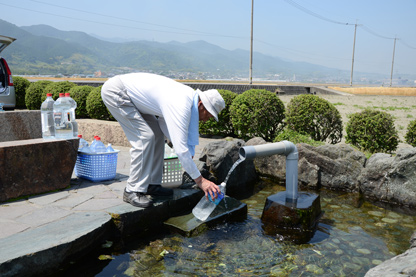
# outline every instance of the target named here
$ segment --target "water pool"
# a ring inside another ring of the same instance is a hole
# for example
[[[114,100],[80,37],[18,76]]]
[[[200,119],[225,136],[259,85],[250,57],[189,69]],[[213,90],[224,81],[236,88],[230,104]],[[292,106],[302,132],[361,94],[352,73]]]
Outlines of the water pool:
[[[299,245],[285,241],[281,237],[264,235],[262,228],[261,216],[266,198],[285,189],[281,185],[262,182],[253,196],[240,200],[248,205],[248,215],[246,221],[233,223],[225,222],[195,237],[184,237],[161,230],[149,238],[126,243],[121,242],[110,248],[103,248],[88,262],[88,266],[75,265],[72,269],[66,271],[68,275],[82,272],[90,276],[297,276],[364,276],[369,269],[392,257],[409,249],[409,240],[416,228],[416,216],[386,209],[360,200],[354,194],[333,192],[324,190],[320,191],[322,214],[315,236],[306,244]]]

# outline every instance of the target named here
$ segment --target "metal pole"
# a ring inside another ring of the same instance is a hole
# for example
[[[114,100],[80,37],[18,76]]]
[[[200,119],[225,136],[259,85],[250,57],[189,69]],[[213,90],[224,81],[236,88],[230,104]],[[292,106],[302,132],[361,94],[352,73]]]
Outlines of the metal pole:
[[[357,24],[355,24],[354,38],[353,47],[352,60],[351,73],[350,82],[350,86],[352,86],[353,80],[353,76],[354,60],[355,50],[356,36]]]
[[[249,83],[251,86],[252,82],[252,68],[253,50],[253,14],[254,4],[254,0],[252,0],[251,18],[251,36],[250,53],[250,57],[249,74]]]
[[[397,39],[395,36],[394,42],[393,53],[392,60],[391,73],[390,82],[390,86],[391,88],[392,84],[393,71],[394,63],[395,51],[396,39]]]

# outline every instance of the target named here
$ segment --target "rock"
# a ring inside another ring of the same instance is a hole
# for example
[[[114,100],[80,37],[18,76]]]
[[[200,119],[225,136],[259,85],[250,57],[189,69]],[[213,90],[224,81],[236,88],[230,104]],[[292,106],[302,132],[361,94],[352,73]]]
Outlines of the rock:
[[[365,165],[366,159],[364,154],[345,144],[335,145],[327,145],[316,147],[301,143],[297,145],[298,153],[299,151],[298,174],[299,185],[315,188],[324,187],[331,189],[346,191],[358,191],[358,186],[357,179]],[[286,168],[286,157],[281,155],[271,155],[273,156],[257,158],[253,161],[257,172],[261,175],[275,178],[281,180],[285,180]],[[257,145],[266,143],[262,138],[254,138],[246,142],[246,145]]]
[[[304,158],[312,166],[309,168],[302,168],[307,172],[316,171],[318,167],[318,186],[325,187],[331,189],[345,191],[358,191],[358,184],[357,179],[365,165],[366,159],[364,154],[345,144],[333,145],[326,145],[315,147],[302,143],[298,148],[300,158]],[[314,178],[311,180],[306,179],[302,181],[314,183]]]
[[[368,271],[365,276],[367,277],[392,276],[416,276],[416,248],[411,248],[403,254],[396,256],[391,259],[384,262]]]
[[[366,255],[371,254],[371,251],[367,249],[364,249],[360,248],[356,250],[358,253],[365,254]]]
[[[358,179],[360,190],[366,198],[384,202],[412,207],[416,207],[416,148],[403,148],[405,149],[400,149],[395,157],[391,157],[390,155],[379,153],[373,155],[368,161],[366,166],[362,171]]]
[[[239,149],[244,145],[244,141],[239,139],[235,139],[228,141],[216,141],[208,144],[202,151],[200,159],[205,165],[199,165],[199,169],[206,167],[207,170],[212,176],[203,171],[203,175],[207,176],[212,180],[213,175],[217,179],[215,183],[219,184],[224,181],[231,168],[239,158]],[[255,168],[252,161],[244,161],[236,167],[231,174],[227,183],[227,195],[234,195],[251,190],[252,186],[258,178]]]
[[[410,240],[411,248],[416,248],[416,232],[414,233],[413,234]]]
[[[280,180],[285,180],[286,171],[285,167],[286,163],[286,159],[285,156],[279,155],[273,155],[271,156],[255,158],[253,162],[257,173],[263,176],[269,177],[276,178]],[[251,146],[260,145],[268,143],[263,139],[258,137],[248,140],[245,146]]]

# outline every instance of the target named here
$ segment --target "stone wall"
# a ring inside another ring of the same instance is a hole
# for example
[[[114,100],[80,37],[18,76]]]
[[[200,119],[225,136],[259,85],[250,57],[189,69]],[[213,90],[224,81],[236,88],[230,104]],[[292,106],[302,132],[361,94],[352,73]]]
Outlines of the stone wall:
[[[85,140],[86,140],[90,145],[95,135],[100,136],[100,137],[104,144],[110,143],[113,145],[129,147],[131,146],[126,137],[120,125],[117,121],[96,120],[90,119],[77,119],[78,127],[78,133],[82,135]]]

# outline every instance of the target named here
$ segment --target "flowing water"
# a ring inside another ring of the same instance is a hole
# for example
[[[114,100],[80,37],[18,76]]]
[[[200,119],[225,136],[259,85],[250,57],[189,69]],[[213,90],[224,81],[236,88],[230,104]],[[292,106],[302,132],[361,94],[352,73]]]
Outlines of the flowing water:
[[[245,160],[245,159],[240,157],[233,165],[227,175],[225,179],[224,178],[224,183],[226,184],[230,176],[234,170],[239,164]]]
[[[248,215],[246,221],[235,223],[225,222],[197,236],[189,238],[166,232],[146,240],[131,242],[108,249],[103,248],[88,262],[89,270],[93,267],[92,260],[96,267],[95,272],[90,275],[85,275],[87,266],[81,270],[85,276],[313,276],[317,275],[328,276],[364,276],[369,269],[392,257],[409,249],[409,240],[416,228],[416,216],[385,209],[366,202],[362,203],[354,195],[346,193],[338,193],[324,190],[320,191],[322,215],[315,235],[309,243],[300,245],[285,241],[280,236],[266,236],[262,229],[261,216],[266,198],[285,189],[281,185],[262,182],[258,184],[256,194],[242,201],[248,205]],[[105,257],[100,261],[98,257]]]

